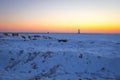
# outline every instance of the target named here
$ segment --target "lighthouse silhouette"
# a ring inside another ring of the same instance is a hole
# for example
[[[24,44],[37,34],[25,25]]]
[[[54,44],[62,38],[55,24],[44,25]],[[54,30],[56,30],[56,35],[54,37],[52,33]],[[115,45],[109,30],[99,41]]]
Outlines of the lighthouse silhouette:
[[[80,34],[80,29],[78,29],[78,34]]]

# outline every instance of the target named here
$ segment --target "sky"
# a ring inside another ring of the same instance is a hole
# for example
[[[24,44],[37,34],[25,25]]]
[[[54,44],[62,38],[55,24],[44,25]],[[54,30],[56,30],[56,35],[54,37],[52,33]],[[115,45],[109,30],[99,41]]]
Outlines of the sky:
[[[78,28],[79,29],[84,33],[120,33],[120,0],[0,0],[0,32],[77,32]]]

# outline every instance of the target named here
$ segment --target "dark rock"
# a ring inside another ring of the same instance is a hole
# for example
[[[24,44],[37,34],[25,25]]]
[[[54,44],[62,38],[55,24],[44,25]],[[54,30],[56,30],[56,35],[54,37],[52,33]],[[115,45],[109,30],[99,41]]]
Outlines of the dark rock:
[[[2,33],[6,36],[9,36],[9,34],[7,33]]]
[[[19,36],[19,34],[17,33],[12,33],[13,38],[15,36]]]
[[[80,53],[79,58],[83,58],[83,54],[81,54]]]
[[[58,39],[58,42],[67,42],[69,40],[63,39]]]

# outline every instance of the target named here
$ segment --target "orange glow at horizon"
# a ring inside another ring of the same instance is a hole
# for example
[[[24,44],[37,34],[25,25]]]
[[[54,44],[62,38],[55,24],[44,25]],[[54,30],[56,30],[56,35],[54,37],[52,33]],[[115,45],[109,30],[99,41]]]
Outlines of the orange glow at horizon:
[[[61,19],[60,21],[60,19],[56,20],[51,20],[51,21],[48,19],[44,20],[26,20],[10,21],[5,21],[1,23],[0,24],[0,31],[10,32],[14,31],[12,32],[69,32],[67,33],[71,32],[76,33],[78,29],[80,29],[82,33],[120,33],[120,23],[116,21],[108,21],[107,19],[107,22],[103,21],[95,21],[98,19],[94,20],[91,20],[91,21],[87,19],[82,21],[83,20],[76,20],[76,18],[73,22],[73,20],[65,20]]]
[[[33,24],[29,25],[25,26],[27,25],[13,25],[15,26],[11,25],[7,26],[9,25],[5,25],[5,27],[0,27],[0,31],[9,32],[13,32],[11,31],[16,32],[69,32],[67,33],[71,32],[76,33],[78,29],[80,29],[82,33],[120,33],[120,25],[95,25],[91,26],[93,25],[90,26],[86,25],[88,26],[84,25],[86,26],[82,25],[73,25],[75,24],[71,25],[53,25],[47,24],[49,25],[45,24],[47,25],[31,25]]]

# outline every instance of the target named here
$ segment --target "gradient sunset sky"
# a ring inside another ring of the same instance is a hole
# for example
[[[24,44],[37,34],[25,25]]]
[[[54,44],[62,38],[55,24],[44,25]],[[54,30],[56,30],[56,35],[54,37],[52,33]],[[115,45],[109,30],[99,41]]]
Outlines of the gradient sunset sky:
[[[77,29],[79,29],[84,33],[120,33],[120,0],[0,0],[0,32],[77,32]]]

